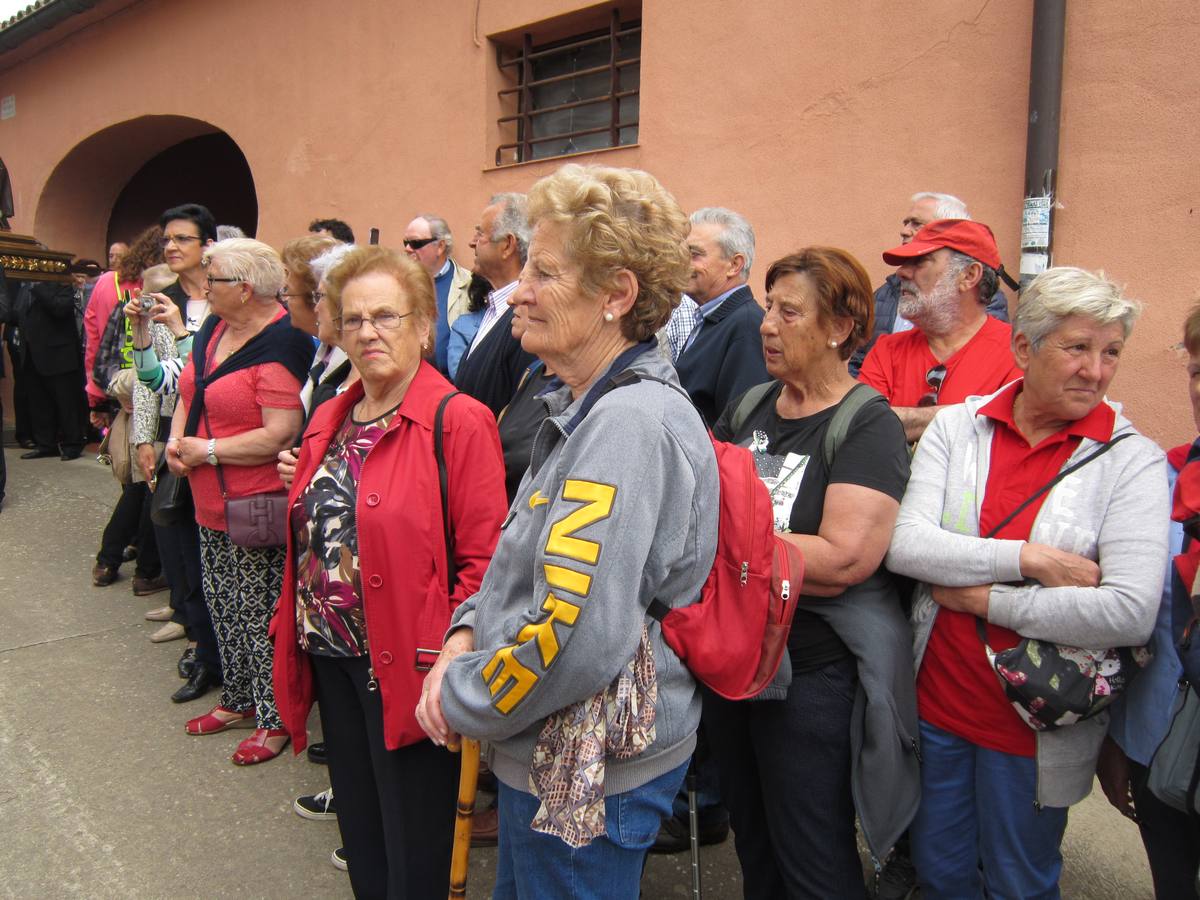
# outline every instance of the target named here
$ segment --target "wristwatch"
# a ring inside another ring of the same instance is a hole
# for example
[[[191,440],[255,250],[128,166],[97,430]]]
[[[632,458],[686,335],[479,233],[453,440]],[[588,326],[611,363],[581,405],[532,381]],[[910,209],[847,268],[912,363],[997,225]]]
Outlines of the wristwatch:
[[[217,466],[219,463],[215,452],[216,446],[216,438],[209,438],[207,449],[207,461],[210,466]]]

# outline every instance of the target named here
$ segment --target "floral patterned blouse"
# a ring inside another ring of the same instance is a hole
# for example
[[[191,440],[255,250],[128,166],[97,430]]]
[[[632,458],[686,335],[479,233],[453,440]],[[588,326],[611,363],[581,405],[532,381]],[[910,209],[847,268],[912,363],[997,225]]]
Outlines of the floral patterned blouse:
[[[305,490],[299,496],[290,514],[295,541],[297,564],[297,629],[301,647],[310,653],[326,656],[346,657],[366,655],[368,643],[362,602],[356,521],[356,497],[362,466],[368,454],[385,432],[396,411],[392,410],[369,423],[356,422],[349,413]]]

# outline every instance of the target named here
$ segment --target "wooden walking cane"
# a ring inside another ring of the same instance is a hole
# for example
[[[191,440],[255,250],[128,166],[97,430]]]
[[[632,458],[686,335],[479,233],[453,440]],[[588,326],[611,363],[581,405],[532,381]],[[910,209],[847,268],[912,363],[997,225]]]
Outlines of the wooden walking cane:
[[[465,900],[473,813],[477,790],[480,750],[478,741],[470,739],[461,739],[461,764],[450,874],[449,900]]]

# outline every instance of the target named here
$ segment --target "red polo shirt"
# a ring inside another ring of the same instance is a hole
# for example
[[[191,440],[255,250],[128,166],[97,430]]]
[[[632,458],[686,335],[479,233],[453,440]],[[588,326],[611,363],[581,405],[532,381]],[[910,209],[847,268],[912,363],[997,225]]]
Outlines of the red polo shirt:
[[[1023,374],[1016,366],[1010,349],[1011,331],[1010,325],[987,315],[983,325],[967,343],[942,363],[947,369],[938,397],[938,406],[959,403],[970,395],[989,395]],[[930,350],[927,338],[918,326],[905,332],[882,335],[865,359],[858,378],[884,395],[893,407],[916,407],[922,396],[931,391],[925,376],[940,363]]]
[[[982,747],[1031,758],[1036,752],[1035,732],[1022,721],[1009,702],[978,638],[974,615],[940,609],[917,678],[919,715],[927,722]],[[994,422],[989,471],[980,513],[980,535],[987,534],[1013,510],[1058,473],[1084,437],[1104,442],[1111,438],[1115,420],[1113,408],[1102,402],[1089,413],[1032,448],[1017,429],[1013,417],[1013,402],[1023,386],[1023,380],[1009,387],[977,411]],[[1028,540],[1038,513],[1049,492],[1029,505],[994,536],[999,539]],[[1012,630],[989,624],[987,628],[990,646],[997,651],[1015,646],[1020,636]]]

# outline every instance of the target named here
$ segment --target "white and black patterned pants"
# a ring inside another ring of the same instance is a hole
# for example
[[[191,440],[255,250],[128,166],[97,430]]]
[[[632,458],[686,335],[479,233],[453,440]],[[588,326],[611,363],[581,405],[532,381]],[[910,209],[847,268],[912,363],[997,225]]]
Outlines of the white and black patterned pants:
[[[199,526],[203,590],[217,638],[224,682],[220,705],[231,710],[255,709],[257,728],[282,729],[272,684],[273,646],[268,634],[270,622],[280,593],[285,562],[285,548],[246,548],[233,543],[226,532]]]

